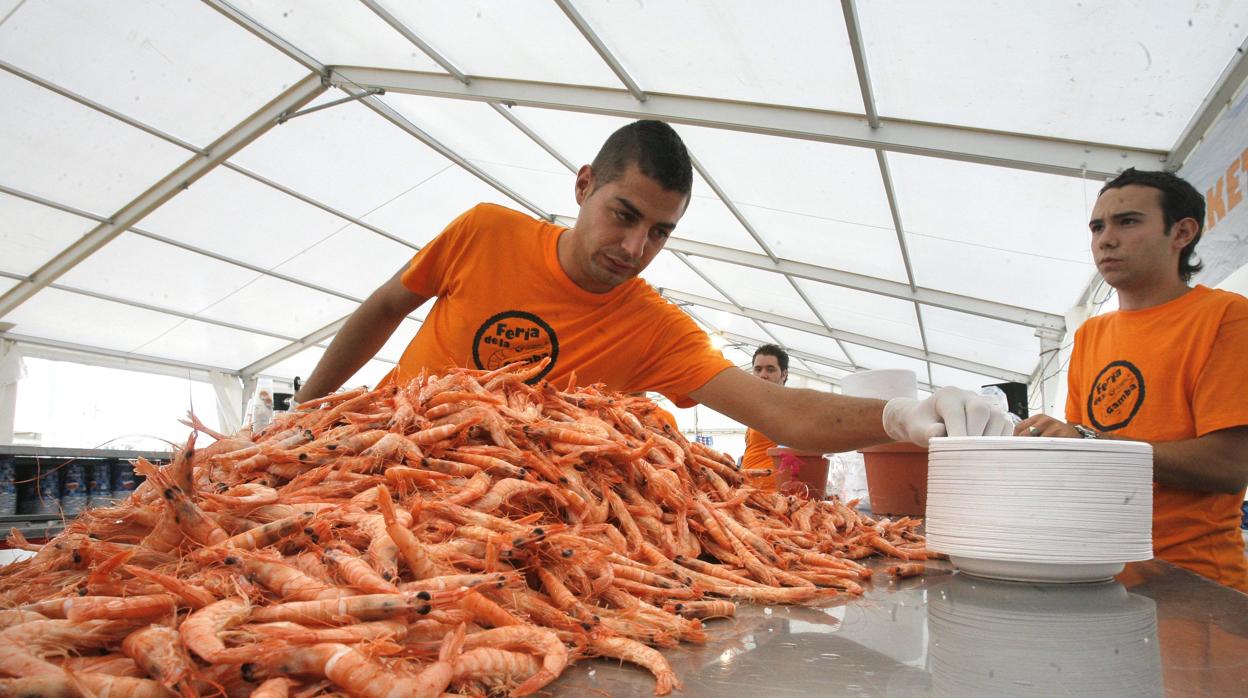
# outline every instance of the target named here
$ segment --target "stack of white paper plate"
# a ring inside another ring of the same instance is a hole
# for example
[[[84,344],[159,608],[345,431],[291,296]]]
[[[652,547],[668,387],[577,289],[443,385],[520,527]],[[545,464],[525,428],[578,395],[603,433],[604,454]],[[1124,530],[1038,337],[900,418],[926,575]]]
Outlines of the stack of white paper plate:
[[[926,533],[929,549],[948,554],[955,565],[971,574],[1013,580],[1063,582],[1104,580],[1121,571],[1125,562],[1152,559],[1152,447],[1146,443],[1110,440],[1015,437],[962,437],[933,439],[929,451]]]
[[[1161,696],[1162,689],[1155,603],[1150,599],[1127,592],[1123,586],[1114,582],[1074,585],[1026,585],[956,576],[948,583],[929,591],[928,620],[930,639],[929,659],[934,694],[956,696]]]

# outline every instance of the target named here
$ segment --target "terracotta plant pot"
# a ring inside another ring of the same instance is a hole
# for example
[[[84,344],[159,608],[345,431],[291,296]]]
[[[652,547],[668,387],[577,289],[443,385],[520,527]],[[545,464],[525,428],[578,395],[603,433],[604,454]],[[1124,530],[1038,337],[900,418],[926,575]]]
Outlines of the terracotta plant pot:
[[[767,449],[767,455],[771,457],[778,491],[783,493],[806,494],[815,499],[824,499],[826,495],[826,485],[829,467],[828,461],[822,453],[802,451],[785,447]]]
[[[925,516],[927,489],[928,452],[926,448],[907,443],[891,443],[862,449],[872,513],[877,515],[886,514],[894,515]]]

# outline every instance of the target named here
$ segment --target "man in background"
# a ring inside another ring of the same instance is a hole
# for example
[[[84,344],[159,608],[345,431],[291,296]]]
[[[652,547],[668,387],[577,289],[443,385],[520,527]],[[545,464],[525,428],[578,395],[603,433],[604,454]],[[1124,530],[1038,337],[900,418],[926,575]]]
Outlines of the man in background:
[[[777,487],[773,462],[767,451],[777,446],[776,442],[753,428],[748,428],[746,434],[746,446],[742,461],[742,468],[748,470],[767,470],[767,474],[750,476],[748,484],[762,491],[776,491]],[[755,351],[752,361],[752,373],[758,378],[777,385],[786,385],[788,376],[789,356],[782,348],[774,344],[764,344]]]
[[[1077,332],[1070,362],[1066,423],[1040,414],[1018,424],[1016,435],[1137,440],[1152,444],[1154,465],[1153,541],[1155,556],[1248,593],[1248,565],[1240,532],[1241,505],[1248,482],[1248,339],[1248,299],[1233,293],[1187,284],[1202,265],[1193,259],[1205,216],[1205,200],[1189,183],[1170,173],[1128,170],[1102,188],[1089,222],[1093,257],[1104,280],[1118,292],[1119,310],[1087,320]]]

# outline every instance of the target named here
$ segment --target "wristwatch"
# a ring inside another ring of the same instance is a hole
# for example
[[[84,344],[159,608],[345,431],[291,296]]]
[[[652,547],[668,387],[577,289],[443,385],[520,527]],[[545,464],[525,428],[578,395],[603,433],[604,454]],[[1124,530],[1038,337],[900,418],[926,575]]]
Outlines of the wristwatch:
[[[1074,424],[1073,427],[1080,435],[1082,437],[1086,439],[1097,439],[1101,438],[1101,434],[1094,430],[1080,424]]]

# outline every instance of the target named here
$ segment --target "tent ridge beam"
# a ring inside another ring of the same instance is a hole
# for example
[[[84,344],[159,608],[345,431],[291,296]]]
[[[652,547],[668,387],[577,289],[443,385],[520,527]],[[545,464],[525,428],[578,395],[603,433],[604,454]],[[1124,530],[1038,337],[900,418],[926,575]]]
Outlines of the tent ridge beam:
[[[1170,151],[1166,170],[1175,171],[1182,167],[1224,109],[1248,80],[1248,37],[1242,44],[1238,47],[1225,68]]]
[[[576,8],[571,0],[555,0],[557,4],[586,40],[600,56],[637,102],[644,102],[649,98],[615,56]]]
[[[1164,165],[1166,154],[1161,151],[881,117],[881,127],[873,129],[863,115],[680,95],[649,93],[645,102],[638,102],[629,91],[609,88],[478,77],[467,86],[446,75],[425,72],[349,66],[330,67],[330,80],[337,85],[384,88],[389,92],[405,93],[643,119],[661,119],[670,122],[863,147],[1078,177],[1111,177],[1129,166],[1155,170]]]
[[[1029,376],[1018,372],[984,364],[966,359],[928,352],[918,348],[839,330],[828,330],[818,324],[750,308],[739,309],[731,304],[665,288],[664,294],[671,300],[690,303],[743,316],[752,320],[770,323],[863,346],[949,367],[1011,381],[1026,382]]]
[[[670,238],[666,244],[667,249],[693,256],[699,256],[818,282],[864,291],[1031,327],[1064,328],[1065,320],[1063,316],[922,287],[912,289],[905,283],[784,259],[774,262],[763,255],[680,238]]]
[[[243,147],[276,125],[276,120],[280,114],[308,103],[327,88],[318,75],[312,74],[302,79],[219,138],[205,150],[211,155],[195,155],[113,214],[106,223],[102,223],[36,270],[29,281],[23,282],[0,297],[0,318],[2,318],[137,222]]]

